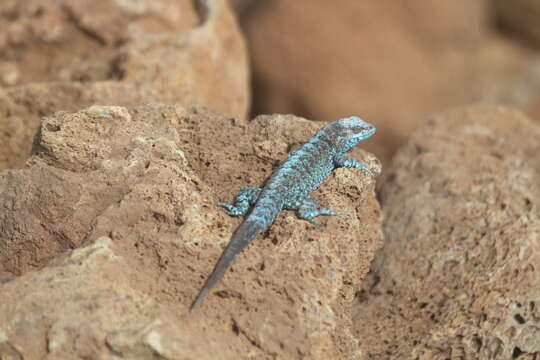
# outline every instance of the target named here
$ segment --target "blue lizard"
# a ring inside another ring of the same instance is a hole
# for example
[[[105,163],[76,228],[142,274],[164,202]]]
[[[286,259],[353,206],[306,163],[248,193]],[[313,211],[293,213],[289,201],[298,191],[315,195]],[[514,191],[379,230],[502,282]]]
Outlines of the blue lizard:
[[[221,279],[236,257],[243,249],[273,222],[282,210],[296,210],[299,218],[307,220],[316,225],[320,225],[314,218],[320,215],[338,215],[346,213],[332,211],[328,209],[318,209],[317,200],[309,195],[310,191],[316,190],[335,168],[342,167],[357,168],[371,175],[371,171],[355,159],[345,154],[361,141],[373,135],[376,131],[376,127],[355,116],[337,120],[329,123],[322,128],[310,139],[298,149],[289,154],[288,158],[275,169],[262,188],[252,187],[243,187],[235,198],[234,205],[221,202],[217,205],[224,207],[229,215],[240,216],[248,212],[250,205],[253,205],[253,209],[241,225],[234,232],[230,241],[223,252],[214,269],[191,306],[191,312],[199,305],[208,294],[212,287]]]

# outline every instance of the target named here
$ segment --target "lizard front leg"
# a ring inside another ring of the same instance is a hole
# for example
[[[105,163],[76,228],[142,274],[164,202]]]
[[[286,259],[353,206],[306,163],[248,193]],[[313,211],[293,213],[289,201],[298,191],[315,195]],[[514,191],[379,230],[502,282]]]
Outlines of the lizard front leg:
[[[344,155],[346,154],[341,154],[335,158],[334,163],[336,167],[342,167],[355,168],[360,170],[370,176],[373,177],[374,175],[371,170],[361,163],[354,158],[349,156]]]
[[[234,205],[224,202],[218,202],[217,205],[223,207],[229,215],[236,216],[241,216],[246,214],[249,209],[249,205],[254,205],[258,198],[261,191],[261,189],[256,187],[243,187],[240,191],[236,196],[234,200]]]

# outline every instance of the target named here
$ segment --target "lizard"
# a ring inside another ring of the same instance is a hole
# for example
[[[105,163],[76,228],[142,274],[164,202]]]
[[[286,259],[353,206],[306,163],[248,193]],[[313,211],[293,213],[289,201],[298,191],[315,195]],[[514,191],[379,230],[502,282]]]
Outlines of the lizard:
[[[310,192],[318,188],[334,169],[341,167],[356,168],[372,176],[371,171],[360,162],[345,154],[361,141],[373,135],[376,131],[376,127],[356,116],[352,116],[330,122],[317,131],[315,135],[299,148],[289,154],[285,161],[278,165],[268,178],[262,188],[254,187],[245,187],[241,189],[234,199],[234,205],[219,201],[217,205],[223,207],[230,216],[244,216],[252,206],[250,213],[234,232],[229,242],[190,308],[191,313],[203,301],[213,287],[224,275],[239,253],[261,233],[272,224],[282,210],[296,210],[298,218],[308,221],[315,225],[321,225],[314,219],[320,215],[340,215],[348,213],[334,211],[330,209],[319,209],[316,199],[310,196]]]

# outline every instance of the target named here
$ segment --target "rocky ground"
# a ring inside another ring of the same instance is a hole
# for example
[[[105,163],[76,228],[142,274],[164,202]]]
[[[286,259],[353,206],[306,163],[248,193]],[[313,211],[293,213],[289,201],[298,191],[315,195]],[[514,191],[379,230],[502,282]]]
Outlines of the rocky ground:
[[[245,43],[230,9],[221,1],[202,1],[198,8],[192,1],[151,1],[138,3],[101,1],[86,2],[74,1],[53,2],[45,0],[5,0],[0,6],[0,70],[4,85],[0,90],[0,143],[8,144],[0,153],[0,169],[21,167],[31,149],[32,140],[39,126],[41,117],[60,110],[75,111],[93,104],[130,106],[150,102],[176,103],[188,106],[203,105],[225,113],[243,118],[247,114],[249,103],[248,72]]]
[[[0,238],[1,272],[14,275],[2,285],[0,315],[5,352],[28,358],[70,358],[143,357],[156,352],[164,358],[236,358],[236,354],[248,353],[257,358],[308,356],[314,358],[348,358],[358,345],[352,333],[351,302],[382,239],[380,228],[380,209],[374,194],[374,180],[350,170],[339,170],[317,194],[323,204],[339,204],[353,215],[325,218],[326,228],[317,228],[287,212],[265,233],[265,241],[258,241],[241,256],[230,273],[198,312],[188,313],[189,306],[240,219],[232,219],[214,205],[217,200],[229,200],[242,185],[261,183],[274,166],[286,156],[289,147],[304,142],[319,125],[291,115],[261,116],[248,123],[197,107],[188,110],[179,105],[144,105],[129,110],[123,107],[93,106],[75,113],[60,112],[44,119],[36,143],[37,152],[28,159],[25,169],[3,171],[0,175],[0,194],[2,233]],[[377,173],[381,167],[374,157],[360,150],[356,153]],[[206,349],[205,342],[211,341],[213,350]]]
[[[385,211],[385,246],[372,265],[372,272],[364,284],[354,316],[355,335],[362,340],[361,350],[371,359],[406,358],[431,359],[536,359],[540,350],[540,212],[538,206],[540,195],[540,164],[537,160],[540,149],[540,128],[518,111],[502,107],[476,106],[449,111],[435,116],[398,151],[383,188],[381,205]]]
[[[540,360],[540,166],[537,161],[540,148],[539,6],[533,1],[478,0],[465,2],[416,1],[399,3],[314,0],[310,2],[231,0],[165,1],[91,1],[4,0],[0,5],[0,359],[514,359]],[[315,193],[322,206],[350,212],[346,215],[323,218],[324,227],[315,227],[286,211],[239,258],[196,313],[188,308],[241,219],[228,216],[215,205],[216,201],[230,201],[242,186],[260,186],[275,166],[327,121],[354,113],[377,125],[379,133],[361,145],[376,154],[355,148],[351,153],[373,171],[375,179],[352,169],[337,169]]]

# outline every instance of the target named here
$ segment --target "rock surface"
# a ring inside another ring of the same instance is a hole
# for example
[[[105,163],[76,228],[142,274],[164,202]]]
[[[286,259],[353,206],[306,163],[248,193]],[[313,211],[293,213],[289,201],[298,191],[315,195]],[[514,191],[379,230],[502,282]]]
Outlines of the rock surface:
[[[0,148],[0,169],[21,167],[29,154],[33,137],[43,116],[60,110],[75,111],[94,104],[130,106],[146,102],[178,103],[186,106],[203,105],[228,114],[245,117],[249,104],[248,67],[244,41],[234,18],[225,1],[144,1],[134,2],[100,0],[92,2],[31,0],[27,1],[7,0],[0,3],[0,27],[7,29],[0,36],[0,68],[4,89],[0,91],[0,144],[9,144]]]
[[[360,299],[354,310],[355,333],[361,344],[363,359],[535,359],[540,352],[540,189],[540,165],[537,160],[540,152],[540,129],[519,112],[503,107],[476,106],[452,111],[436,116],[399,151],[382,189],[382,206],[385,213],[385,246],[376,256],[372,272],[364,283]]]
[[[385,163],[418,125],[424,117],[435,111],[469,102],[477,96],[478,50],[488,31],[487,21],[488,1],[419,1],[391,2],[374,0],[370,1],[345,1],[331,2],[324,0],[305,2],[282,0],[257,3],[245,13],[243,21],[252,56],[254,89],[254,109],[256,113],[292,113],[315,119],[328,121],[347,115],[356,114],[377,125],[379,132],[377,138],[367,146]]]
[[[42,117],[53,113],[58,110],[69,111],[76,111],[82,108],[96,103],[101,104],[134,105],[146,100],[144,96],[138,93],[137,89],[132,85],[118,82],[97,82],[91,83],[55,82],[47,84],[34,84],[19,86],[7,89],[0,89],[0,143],[4,145],[0,147],[0,170],[18,168],[22,167],[32,150],[32,143],[40,125]]]
[[[289,150],[308,139],[320,125],[294,116],[261,116],[249,123],[200,108],[188,110],[180,106],[148,105],[132,108],[94,106],[75,113],[61,112],[45,119],[34,146],[35,152],[25,169],[0,172],[0,256],[0,273],[6,280],[0,287],[0,308],[0,351],[32,358],[55,357],[57,352],[71,358],[126,357],[151,352],[168,359],[206,346],[206,340],[201,343],[201,333],[212,342],[208,354],[181,358],[213,359],[212,349],[219,349],[218,358],[233,359],[240,353],[259,359],[281,358],[346,359],[354,357],[359,346],[351,331],[351,304],[376,250],[381,245],[380,212],[373,190],[374,181],[352,169],[338,169],[316,193],[322,205],[352,211],[352,215],[322,218],[327,227],[317,228],[287,212],[279,216],[274,225],[243,252],[200,310],[190,315],[187,309],[241,219],[229,217],[214,205],[217,200],[231,200],[242,185],[260,185]],[[380,166],[374,157],[358,149],[353,153],[378,174]],[[33,347],[21,335],[30,327],[43,344]],[[153,342],[156,338],[163,342],[164,356]],[[31,325],[22,320],[26,314],[33,314]],[[97,252],[99,260],[72,260],[90,257]],[[58,295],[46,299],[52,285]],[[79,249],[66,256],[68,249]],[[14,300],[25,296],[23,303]]]
[[[219,340],[221,336],[216,328],[203,329],[199,326],[190,325],[189,319],[174,319],[173,309],[168,309],[138,289],[138,283],[150,281],[144,273],[131,266],[125,257],[121,256],[110,238],[102,237],[91,244],[77,250],[37,272],[31,273],[1,285],[0,326],[0,357],[7,359],[224,359]],[[239,342],[229,338],[231,348],[240,349]],[[203,337],[209,341],[205,343],[197,340]]]

